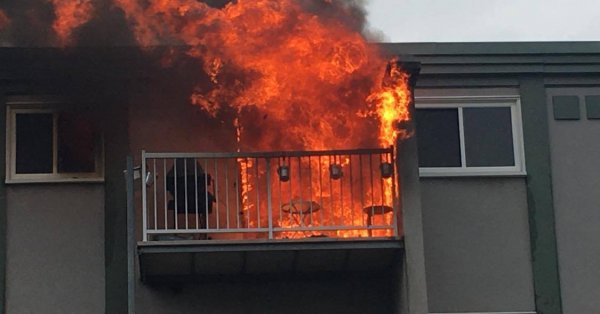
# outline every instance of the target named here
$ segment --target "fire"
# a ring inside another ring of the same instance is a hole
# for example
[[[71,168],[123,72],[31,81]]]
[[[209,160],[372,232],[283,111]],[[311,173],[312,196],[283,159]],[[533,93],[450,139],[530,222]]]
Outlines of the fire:
[[[398,124],[410,120],[410,117],[407,104],[410,103],[412,96],[408,87],[409,74],[405,73],[399,66],[397,60],[393,60],[389,65],[389,76],[385,79],[381,90],[370,95],[367,99],[367,101],[373,110],[369,114],[374,114],[378,117],[380,124],[379,137],[380,143],[383,147],[394,146],[399,135],[404,136],[410,135],[403,132],[398,128]],[[400,107],[399,104],[405,104]]]
[[[241,180],[240,183],[240,191],[242,208],[242,212],[238,214],[245,220],[241,222],[244,223],[248,226],[255,227],[257,226],[252,224],[256,221],[250,215],[254,208],[254,204],[249,201],[249,195],[253,189],[251,177],[251,171],[254,165],[251,159],[246,160],[241,158],[237,160],[239,167]]]
[[[343,1],[327,0],[240,0],[229,3],[222,8],[215,8],[195,0],[114,0],[117,7],[124,11],[141,46],[149,47],[166,43],[186,45],[188,55],[199,60],[199,70],[206,74],[208,84],[198,85],[191,97],[191,102],[214,116],[228,107],[238,114],[233,122],[239,151],[298,150],[320,150],[394,145],[400,133],[399,123],[410,119],[408,109],[411,97],[408,85],[408,75],[394,62],[390,62],[375,45],[368,43],[350,19],[349,4]],[[358,201],[347,195],[331,205],[330,216],[326,220],[359,225],[364,223],[362,208],[358,208]],[[258,223],[248,216],[253,206],[248,197],[256,187],[249,185],[263,169],[249,161],[238,160],[242,185],[241,190],[243,211],[249,227]],[[309,199],[318,193],[323,197],[334,199],[332,194],[341,192],[343,187],[329,186],[330,191],[312,191],[310,196],[296,187],[289,191],[290,199]],[[381,181],[379,189],[387,191],[378,204],[392,206],[393,177]],[[337,232],[336,236],[366,236],[365,231],[346,230]],[[292,226],[290,219],[279,217],[279,226]],[[325,173],[328,169],[327,163],[310,165]],[[265,210],[262,205],[253,212]],[[368,191],[372,196],[376,191]]]
[[[396,59],[389,63],[388,74],[380,91],[372,94],[366,99],[373,111],[370,112],[371,115],[375,114],[378,118],[380,124],[379,129],[379,139],[380,143],[383,147],[395,145],[399,136],[404,138],[413,135],[403,130],[399,129],[398,124],[410,120],[410,115],[408,110],[408,106],[412,97],[409,87],[409,80],[410,76],[399,67]],[[396,180],[395,175],[394,177],[383,181],[385,196],[385,205],[391,205],[393,201],[393,197],[392,192],[395,188],[392,180]],[[406,104],[401,107],[397,104]]]
[[[201,60],[203,66],[201,70],[209,76],[212,86],[198,86],[190,100],[215,116],[225,106],[230,106],[240,112],[257,111],[268,121],[262,121],[260,135],[247,136],[242,148],[246,150],[299,149],[320,149],[374,146],[372,140],[363,135],[379,132],[378,144],[387,146],[393,144],[396,132],[394,124],[407,117],[405,107],[410,96],[405,80],[396,79],[397,86],[381,86],[387,61],[375,45],[369,44],[361,34],[333,16],[321,15],[308,9],[308,2],[326,13],[344,7],[343,1],[242,0],[231,3],[220,9],[195,0],[161,1],[115,0],[116,5],[123,10],[130,21],[138,42],[146,47],[167,42],[184,44],[189,47],[188,54]],[[368,110],[380,117],[382,130],[373,132],[377,126],[360,118],[360,113]],[[239,121],[243,124],[256,123],[242,116]],[[278,135],[284,129],[286,142]]]
[[[55,12],[55,18],[52,27],[58,38],[59,45],[65,46],[71,42],[71,37],[74,30],[89,21],[92,17],[94,8],[91,0],[50,0],[54,6]]]

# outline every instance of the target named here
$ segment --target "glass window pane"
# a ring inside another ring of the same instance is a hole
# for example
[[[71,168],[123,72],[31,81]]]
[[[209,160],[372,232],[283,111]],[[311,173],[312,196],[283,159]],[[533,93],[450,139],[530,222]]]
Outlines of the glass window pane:
[[[53,173],[53,115],[50,113],[20,113],[16,115],[16,123],[15,127],[16,137],[16,173],[22,174]]]
[[[416,116],[418,143],[419,167],[461,167],[460,145],[458,121],[458,111],[455,107],[448,109],[417,109]]]
[[[496,166],[515,166],[511,115],[511,111],[510,107],[487,107],[485,108],[463,108],[463,117],[465,140],[466,164],[471,167]]]
[[[63,173],[91,173],[95,172],[95,144],[96,134],[94,130],[93,125],[89,120],[75,114],[69,113],[60,113],[58,120],[58,172]]]

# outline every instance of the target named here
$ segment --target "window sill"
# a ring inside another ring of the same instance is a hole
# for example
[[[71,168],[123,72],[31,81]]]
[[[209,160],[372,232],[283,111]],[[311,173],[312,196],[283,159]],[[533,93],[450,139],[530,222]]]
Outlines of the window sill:
[[[5,181],[6,184],[26,184],[49,183],[104,183],[104,178],[86,178],[68,177],[63,178],[25,178],[11,179],[7,178]]]
[[[478,170],[466,171],[463,169],[452,170],[438,171],[427,169],[428,170],[419,169],[419,177],[423,178],[434,177],[526,177],[527,173],[524,171],[514,171],[482,170]]]

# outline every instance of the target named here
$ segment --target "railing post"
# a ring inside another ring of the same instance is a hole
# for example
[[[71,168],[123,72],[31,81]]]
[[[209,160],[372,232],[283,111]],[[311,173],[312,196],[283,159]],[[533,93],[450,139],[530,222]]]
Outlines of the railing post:
[[[145,150],[142,150],[142,163],[140,177],[142,196],[142,208],[143,230],[143,241],[147,241],[148,240],[147,235],[147,195],[145,179],[146,169],[146,154]]]
[[[401,200],[399,198],[396,183],[396,181],[399,175],[399,169],[397,166],[395,150],[395,146],[390,146],[390,158],[392,165],[394,169],[392,177],[392,202],[393,212],[392,210],[393,220],[392,218],[394,237],[398,239],[400,238],[399,229],[399,209]]]
[[[400,209],[402,213],[405,251],[404,260],[404,274],[406,279],[402,286],[405,302],[401,307],[401,313],[420,314],[429,314],[424,252],[423,223],[421,200],[417,137],[414,117],[416,112],[413,93],[408,109],[411,120],[404,122],[404,127],[410,136],[403,138],[399,138],[396,142],[396,161],[398,173],[400,200]],[[412,62],[402,63],[402,70],[410,73],[409,85],[414,86],[419,70],[419,64]]]
[[[273,239],[273,220],[272,205],[272,201],[271,172],[271,165],[270,158],[266,158],[266,169],[267,191],[267,195],[268,217],[268,221],[269,239]]]
[[[127,166],[126,174],[127,206],[127,212],[126,216],[127,222],[127,258],[128,280],[128,314],[135,314],[135,252],[135,223],[134,188],[134,180],[133,159],[131,156],[127,156],[126,164]]]

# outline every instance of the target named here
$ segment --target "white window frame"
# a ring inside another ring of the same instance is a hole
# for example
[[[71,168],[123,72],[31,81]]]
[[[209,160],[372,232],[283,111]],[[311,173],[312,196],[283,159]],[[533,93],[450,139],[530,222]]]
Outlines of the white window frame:
[[[43,101],[26,99],[24,100],[13,100],[7,102],[6,123],[6,176],[5,183],[9,184],[18,183],[35,183],[68,182],[104,182],[104,158],[103,139],[101,138],[95,158],[95,172],[85,173],[58,173],[58,159],[57,124],[58,116],[62,110],[63,102],[49,100]],[[48,113],[53,114],[53,168],[52,173],[46,173],[26,174],[16,173],[16,114],[22,114],[24,113]]]
[[[521,110],[520,96],[449,96],[447,97],[415,97],[415,109],[442,108],[457,109],[458,113],[460,146],[461,160],[461,167],[420,167],[419,172],[421,177],[440,177],[463,176],[525,176],[526,174],[523,138]],[[514,166],[474,167],[467,167],[466,161],[465,141],[463,119],[463,108],[484,108],[487,107],[509,107],[511,111],[512,134],[513,138]]]

